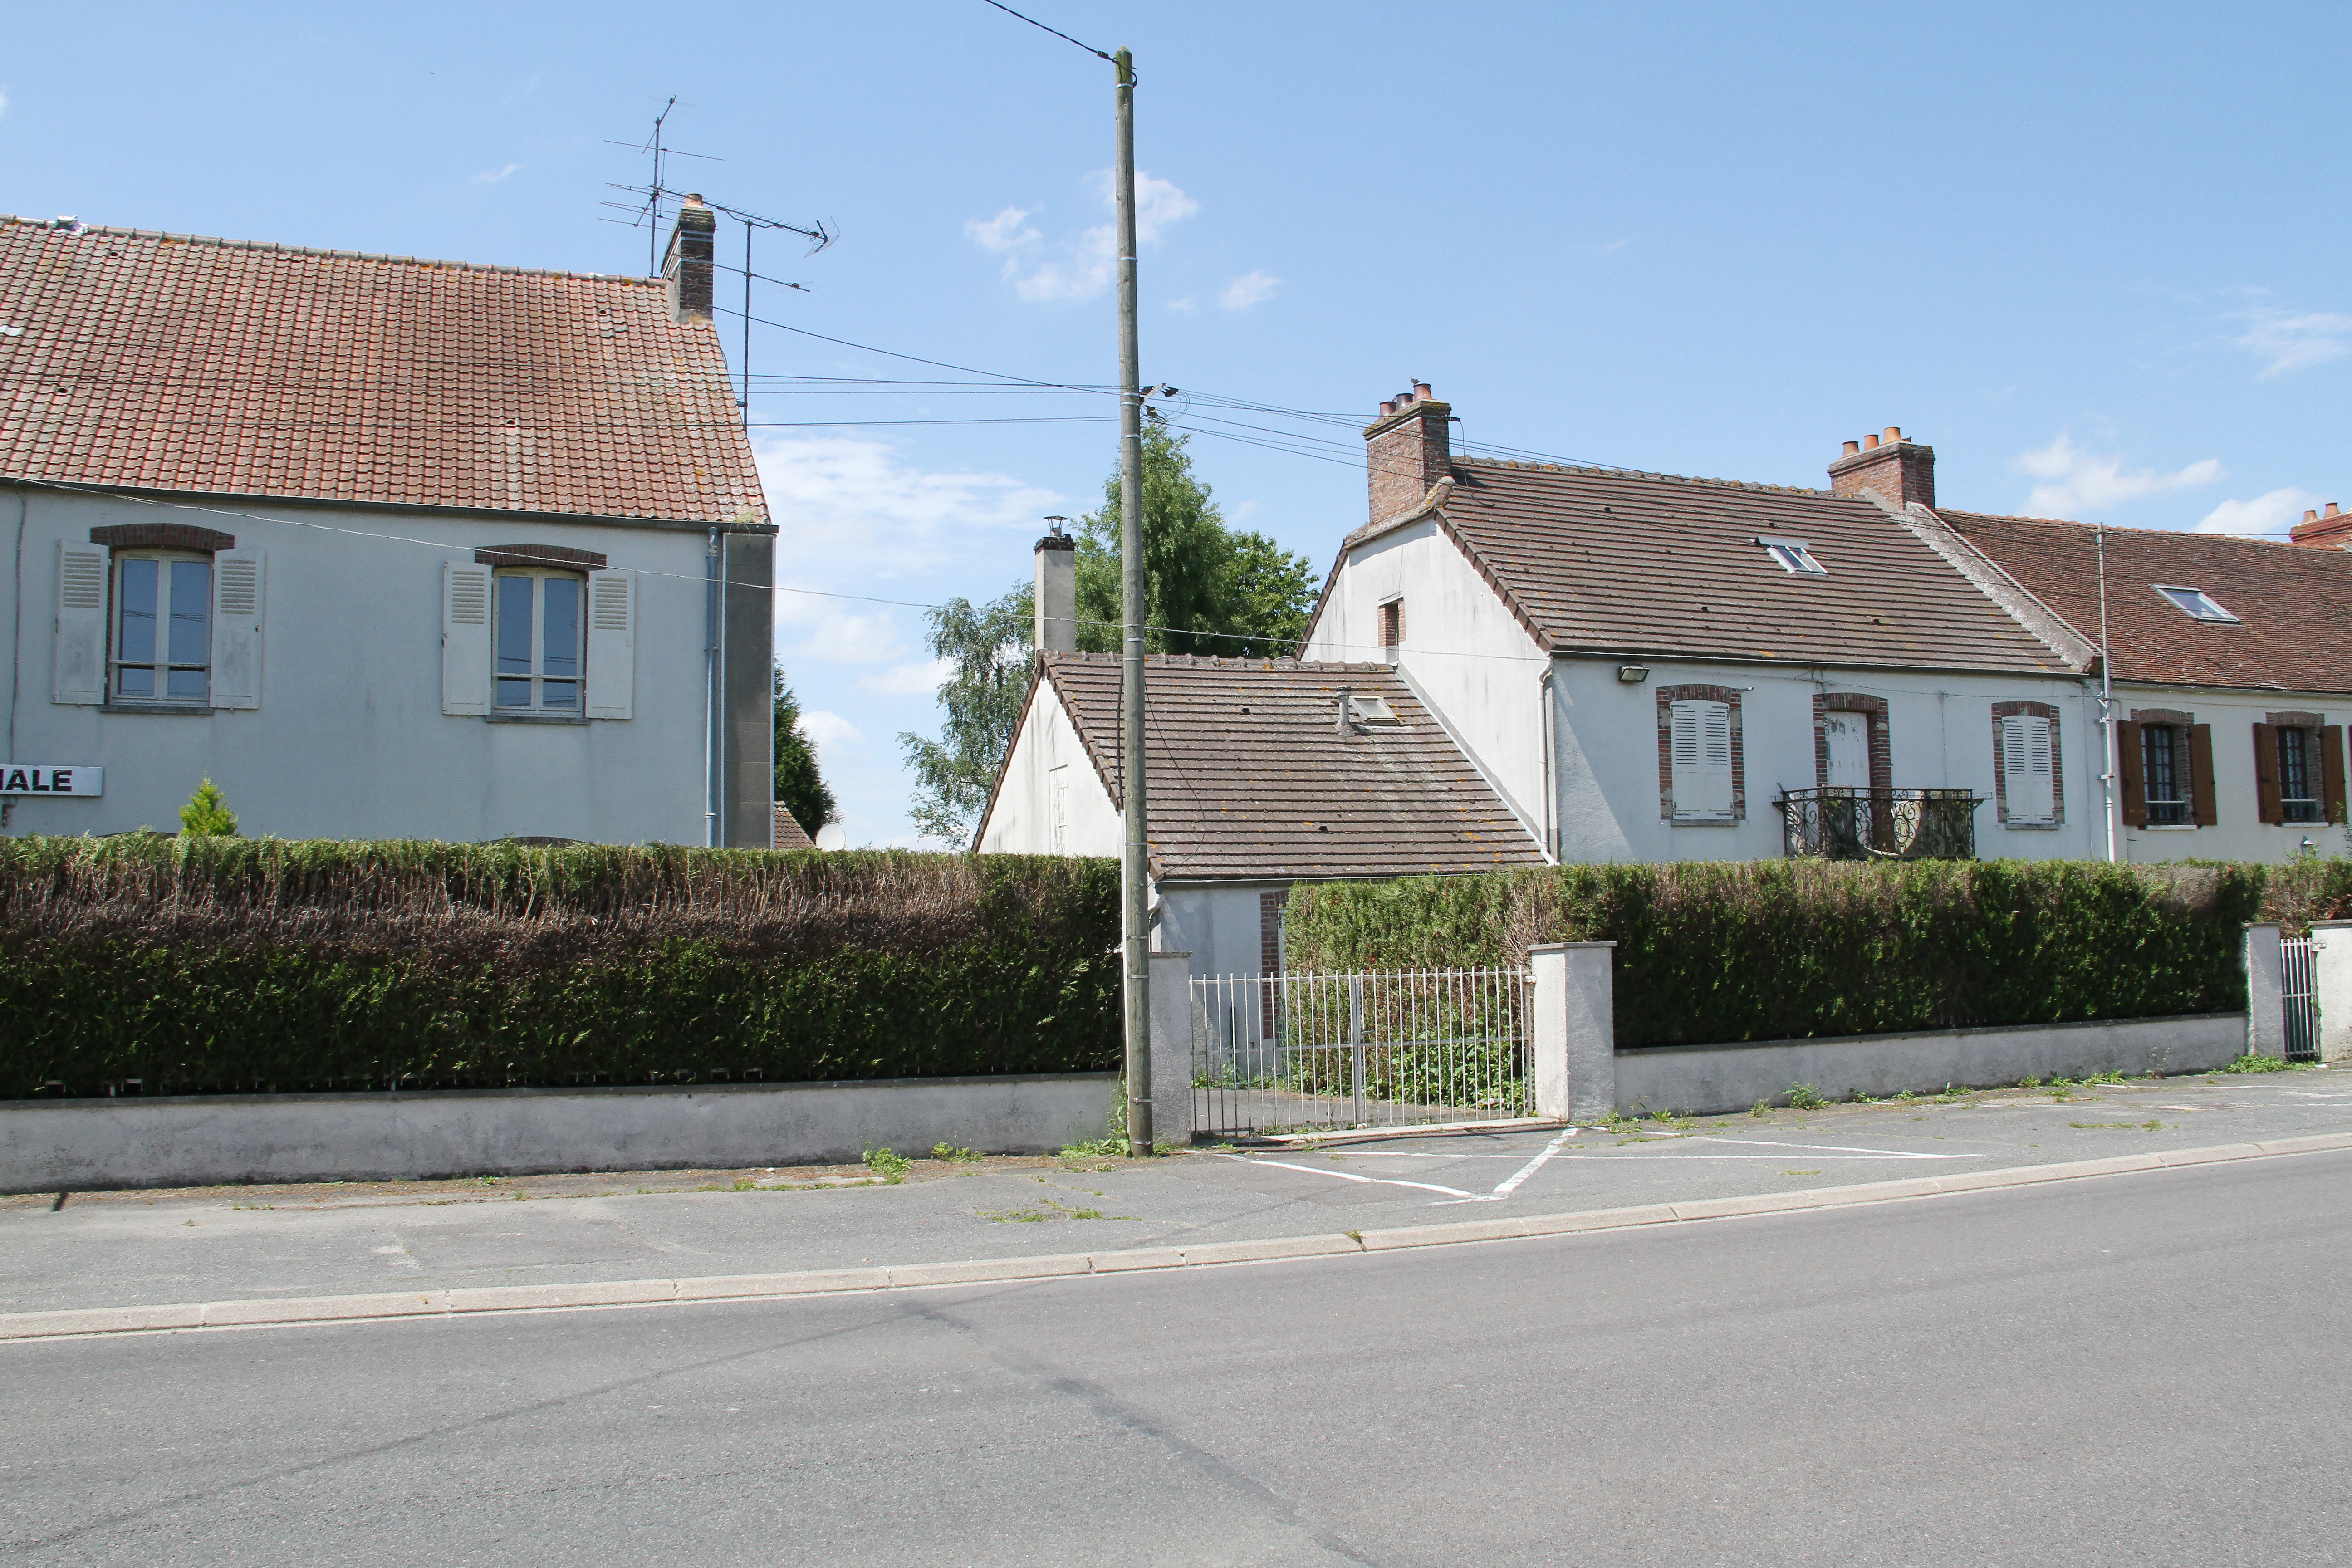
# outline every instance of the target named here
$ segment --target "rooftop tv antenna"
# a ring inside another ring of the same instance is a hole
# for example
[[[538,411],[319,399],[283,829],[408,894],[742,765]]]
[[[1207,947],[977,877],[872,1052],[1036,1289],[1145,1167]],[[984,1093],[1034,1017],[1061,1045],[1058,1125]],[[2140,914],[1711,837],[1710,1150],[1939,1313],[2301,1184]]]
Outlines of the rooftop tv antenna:
[[[606,139],[609,144],[623,146],[651,154],[652,176],[648,186],[616,184],[612,187],[646,197],[642,204],[607,201],[602,204],[633,213],[630,226],[643,223],[648,226],[648,278],[659,274],[658,247],[663,199],[676,195],[664,183],[665,161],[676,157],[691,157],[713,162],[724,159],[668,147],[664,142],[666,122],[678,100],[673,94],[655,119],[648,137],[640,143]]]
[[[779,230],[802,237],[811,242],[805,255],[813,256],[828,247],[838,237],[837,230],[823,220],[805,226],[769,217],[714,202],[708,203],[712,209],[741,222],[745,226],[744,299],[742,313],[741,394],[738,401],[744,425],[748,430],[751,372],[751,284],[757,276],[753,268],[752,244],[756,229]],[[779,279],[764,279],[788,288],[805,290],[805,286]]]

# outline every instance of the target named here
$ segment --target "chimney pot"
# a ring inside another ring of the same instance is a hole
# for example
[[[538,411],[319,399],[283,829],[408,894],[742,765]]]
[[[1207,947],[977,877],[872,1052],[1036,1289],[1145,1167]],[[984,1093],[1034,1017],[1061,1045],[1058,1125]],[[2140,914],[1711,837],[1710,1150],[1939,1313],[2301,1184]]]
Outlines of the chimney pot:
[[[1398,410],[1399,405],[1395,399],[1383,401],[1380,405],[1380,413],[1384,417],[1395,414]]]
[[[1433,395],[1431,384],[1416,381],[1412,384],[1415,398],[1428,398]]]
[[[1859,499],[1866,489],[1898,509],[1916,504],[1934,509],[1934,449],[1906,438],[1900,427],[1889,425],[1879,434],[1866,434],[1859,441],[1844,440],[1843,454],[1828,468],[1832,492]]]
[[[1076,651],[1076,539],[1061,531],[1059,519],[1050,519],[1051,533],[1038,540],[1034,547],[1034,646],[1038,652],[1067,653]]]
[[[2309,524],[2317,521],[2319,514],[2315,510],[2307,509],[2304,513],[2303,521],[2305,524]]]
[[[2339,516],[2339,508],[2337,502],[2332,500],[2326,503],[2325,515],[2331,518]]]
[[[1900,442],[1903,438],[1900,427],[1889,426],[1885,428],[1883,439],[1885,443],[1891,444]]]
[[[716,216],[697,195],[689,195],[681,205],[662,268],[668,304],[675,324],[709,323],[712,319]]]
[[[1433,487],[1452,474],[1450,406],[1432,396],[1427,383],[1414,382],[1411,390],[1381,404],[1380,419],[1365,428],[1370,521],[1379,523],[1406,511],[1423,501]]]
[[[1875,449],[1880,444],[1880,437],[1875,435],[1866,435],[1863,439],[1864,449]]]
[[[1860,449],[1860,443],[1856,440],[1848,440],[1843,443],[1843,455],[1849,457],[1856,455]]]
[[[1351,713],[1353,689],[1350,685],[1338,688],[1335,721],[1336,731],[1343,736],[1352,734]]]

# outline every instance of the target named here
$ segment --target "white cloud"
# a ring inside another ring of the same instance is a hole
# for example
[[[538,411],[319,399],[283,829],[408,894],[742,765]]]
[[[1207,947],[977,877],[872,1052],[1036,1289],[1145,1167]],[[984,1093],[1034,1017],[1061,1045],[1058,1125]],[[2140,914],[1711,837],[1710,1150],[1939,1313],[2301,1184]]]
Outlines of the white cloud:
[[[1066,237],[1051,247],[1056,254],[1039,256],[1047,246],[1044,237],[1025,222],[1037,210],[1007,206],[991,219],[967,221],[966,235],[983,248],[1006,255],[1003,275],[1022,299],[1035,302],[1069,302],[1096,299],[1108,288],[1115,278],[1118,254],[1116,223],[1105,223]],[[1139,171],[1136,192],[1136,220],[1139,244],[1155,241],[1165,228],[1199,212],[1199,203],[1171,183]],[[1091,177],[1100,201],[1109,205],[1115,194],[1108,171]]]
[[[8,106],[8,98],[5,89],[0,89],[0,116],[5,116]]]
[[[2248,500],[2226,500],[2196,524],[2196,532],[2284,537],[2284,531],[2300,520],[2302,510],[2315,508],[2321,498],[2294,487],[2284,487]]]
[[[2234,343],[2268,360],[2259,377],[2270,378],[2352,354],[2352,315],[2332,312],[2293,313],[2270,307],[2241,313],[2252,325]]]
[[[889,445],[873,438],[814,435],[772,437],[757,443],[756,457],[771,512],[782,530],[784,556],[807,569],[838,564],[840,572],[814,571],[814,576],[866,582],[900,573],[927,571],[982,531],[1003,529],[1034,532],[1039,517],[1062,508],[1066,497],[1003,473],[982,471],[928,471],[907,466]]]
[[[1037,243],[1042,237],[1035,229],[1024,226],[1034,210],[1007,205],[992,218],[969,220],[964,226],[967,236],[985,249],[996,252],[1007,252]]]
[[[1192,313],[1197,308],[1195,300],[1190,297],[1186,297],[1167,301],[1165,308],[1171,310],[1185,313]]]
[[[518,163],[510,163],[496,170],[484,172],[474,176],[475,182],[487,184],[501,182],[523,167]]]
[[[954,660],[939,658],[903,662],[882,673],[860,678],[860,688],[879,696],[926,696],[933,694],[955,668]]]
[[[862,745],[865,738],[862,731],[846,720],[826,710],[803,711],[801,717],[801,727],[815,749],[821,764],[835,751]]]
[[[1232,279],[1219,294],[1218,302],[1224,309],[1230,310],[1246,310],[1271,297],[1280,285],[1280,279],[1262,270],[1254,270]]]
[[[2011,466],[2044,482],[2036,485],[2025,504],[2029,514],[2069,518],[2085,511],[2098,511],[2120,503],[2165,491],[2211,483],[2225,474],[2219,458],[2202,459],[2168,475],[2148,469],[2126,472],[2120,456],[2096,456],[2075,447],[2068,432],[2062,431],[2049,447],[2030,451],[2014,459]]]

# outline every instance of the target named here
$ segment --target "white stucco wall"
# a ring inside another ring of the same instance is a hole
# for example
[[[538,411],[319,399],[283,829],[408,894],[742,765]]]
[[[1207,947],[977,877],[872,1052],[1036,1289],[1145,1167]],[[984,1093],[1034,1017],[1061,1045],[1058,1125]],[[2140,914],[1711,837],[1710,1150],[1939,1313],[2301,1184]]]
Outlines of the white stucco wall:
[[[1051,854],[1117,858],[1123,852],[1122,815],[1098,774],[1069,715],[1049,681],[1034,685],[1029,708],[976,847],[981,853]]]
[[[440,514],[316,508],[276,510],[274,516],[351,531],[148,506],[122,499],[0,491],[0,545],[11,545],[21,499],[24,540],[5,606],[14,631],[7,761],[104,767],[104,795],[92,799],[9,796],[8,832],[68,834],[178,827],[178,809],[205,776],[222,787],[247,836],[488,839],[508,835],[698,844],[704,841],[704,531]],[[187,714],[115,713],[51,700],[59,541],[87,546],[93,525],[187,522],[235,534],[237,549],[266,554],[259,708]],[[633,718],[577,724],[512,723],[442,713],[442,562],[512,542],[569,546],[605,553],[611,567],[639,573]],[[271,517],[268,505],[231,508]]]
[[[2205,859],[2281,861],[2296,858],[2306,837],[2319,857],[2352,852],[2352,837],[2344,826],[2323,824],[2269,825],[2259,822],[2252,730],[2268,713],[2284,711],[2317,712],[2331,725],[2352,725],[2352,702],[2340,694],[2303,694],[2117,684],[2115,694],[2117,720],[2127,721],[2135,710],[2163,709],[2189,712],[2194,722],[2211,726],[2217,823],[2210,826],[2129,828],[2118,826],[2119,858],[2141,862]]]
[[[1379,661],[1380,605],[1395,595],[1403,599],[1404,635],[1399,656],[1399,669],[1516,813],[1541,837],[1545,814],[1545,766],[1542,734],[1544,654],[1456,546],[1426,520],[1363,544],[1349,553],[1303,657],[1318,660]]]
[[[1161,909],[1151,943],[1155,951],[1191,952],[1193,975],[1253,974],[1264,970],[1261,895],[1290,887],[1288,881],[1272,880],[1233,884],[1160,884],[1156,890]]]
[[[1649,678],[1637,685],[1618,680],[1619,659],[1560,658],[1553,684],[1562,858],[1572,862],[1769,858],[1784,853],[1779,794],[1818,785],[1812,702],[1816,692],[1853,692],[1886,699],[1893,784],[1897,787],[1966,787],[1987,799],[1975,815],[1977,853],[1983,858],[2091,858],[2104,853],[2096,697],[2074,678],[1985,676],[1894,670],[1784,669],[1741,665],[1648,661]],[[1714,685],[1740,690],[1747,815],[1731,825],[1675,825],[1661,818],[1657,731],[1657,689],[1680,685]],[[1996,819],[1992,703],[2020,699],[2057,704],[2064,820],[2057,827],[2007,827]]]

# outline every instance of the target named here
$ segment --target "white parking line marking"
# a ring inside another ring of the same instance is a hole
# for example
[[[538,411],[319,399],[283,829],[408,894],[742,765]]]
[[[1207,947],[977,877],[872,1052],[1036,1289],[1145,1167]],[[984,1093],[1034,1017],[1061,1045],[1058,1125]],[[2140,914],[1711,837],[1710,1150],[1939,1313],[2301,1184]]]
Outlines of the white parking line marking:
[[[1507,1196],[1536,1171],[1559,1152],[1568,1139],[1575,1135],[1576,1129],[1570,1128],[1564,1131],[1549,1142],[1542,1151],[1493,1190],[1492,1195],[1498,1198]]]
[[[1716,1138],[1700,1135],[1695,1141],[1720,1142],[1747,1146],[1787,1147],[1795,1149],[1816,1150],[1851,1154],[1872,1154],[1905,1158],[1941,1159],[1965,1156],[1907,1151],[1891,1151],[1853,1146],[1835,1146],[1749,1139]]]
[[[1371,1184],[1389,1184],[1442,1193],[1456,1197],[1472,1196],[1461,1190],[1441,1185],[1392,1179],[1375,1178],[1342,1172],[1210,1151],[1215,1157],[1235,1160],[1256,1166],[1267,1166],[1332,1177],[1345,1181]]]

